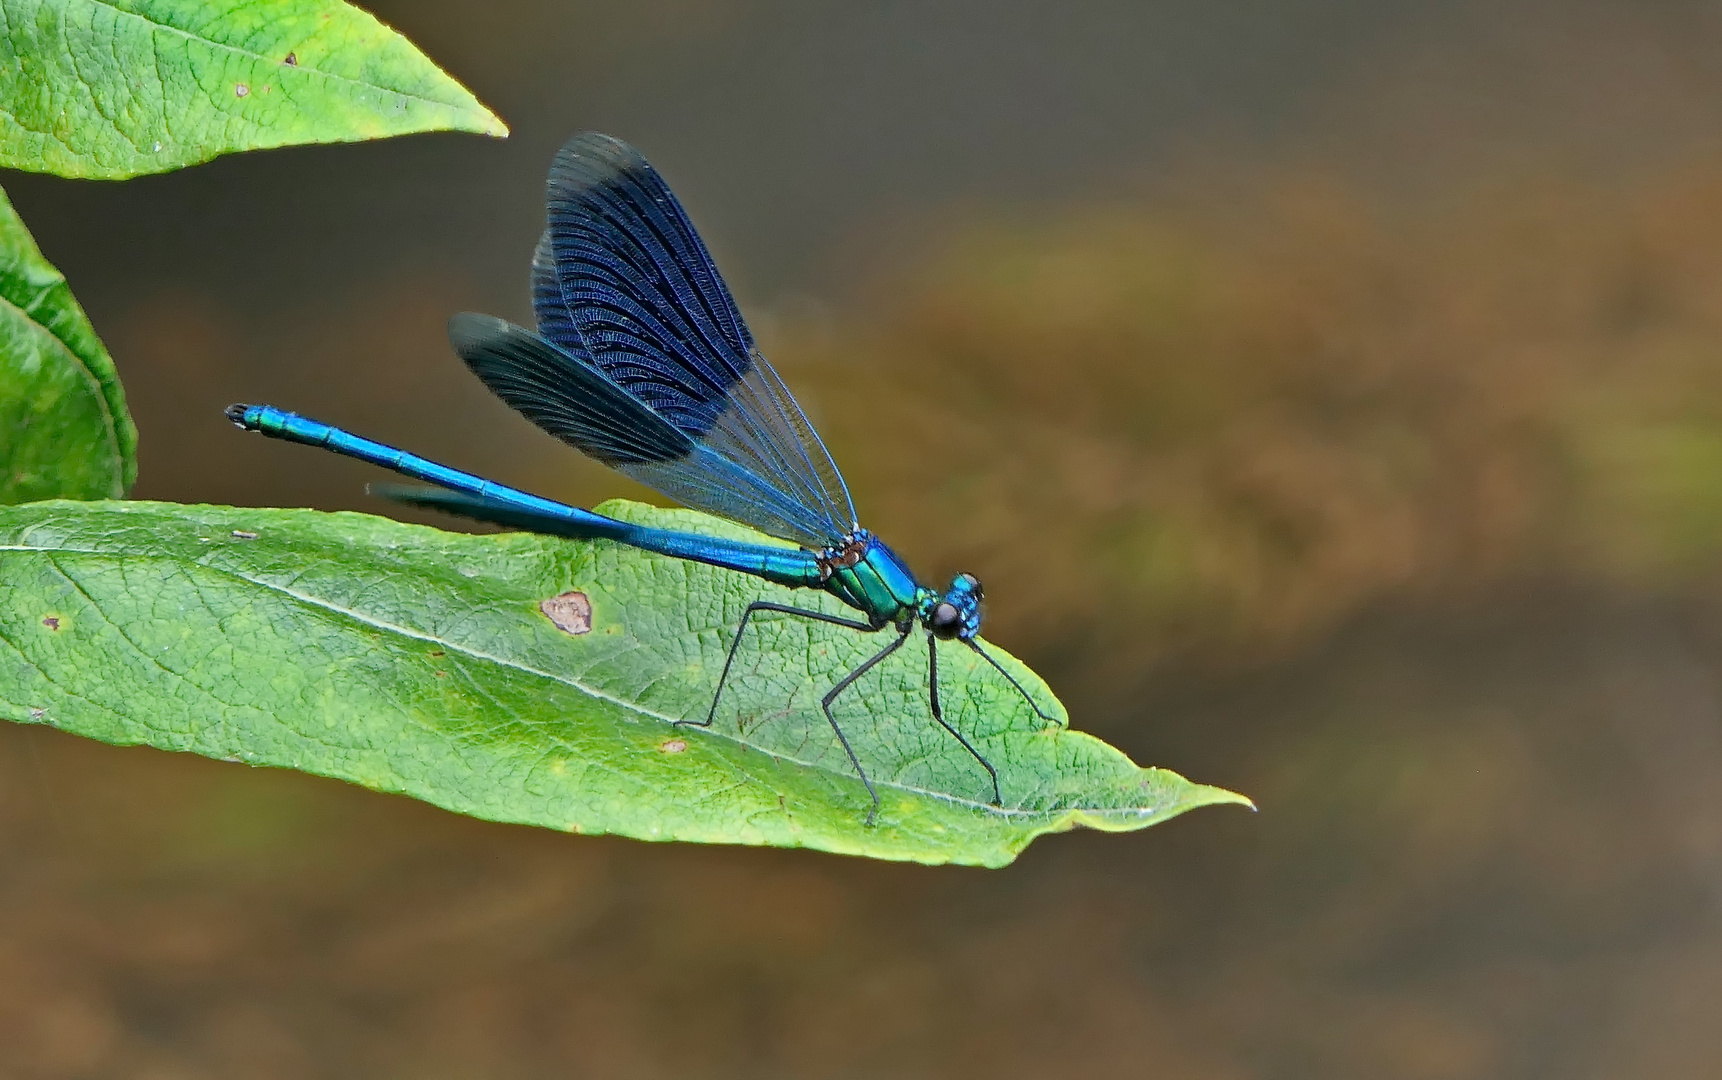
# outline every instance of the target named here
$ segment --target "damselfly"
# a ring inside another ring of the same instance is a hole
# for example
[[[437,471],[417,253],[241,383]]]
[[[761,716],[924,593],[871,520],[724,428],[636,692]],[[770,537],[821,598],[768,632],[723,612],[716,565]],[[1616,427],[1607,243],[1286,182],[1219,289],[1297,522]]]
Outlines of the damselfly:
[[[797,616],[864,632],[894,631],[890,641],[834,684],[821,700],[822,710],[872,799],[869,824],[879,808],[878,792],[831,708],[841,693],[903,645],[917,624],[926,632],[930,715],[989,773],[994,805],[1003,802],[996,768],[945,716],[939,699],[938,642],[951,641],[973,650],[1015,688],[1043,720],[1057,723],[980,642],[982,586],[972,574],[958,574],[943,593],[920,584],[900,556],[858,524],[846,484],[819,436],[757,347],[709,253],[669,188],[636,149],[610,136],[587,132],[570,139],[556,155],[548,180],[548,220],[530,269],[537,333],[493,317],[463,312],[449,322],[453,349],[492,391],[542,429],[608,466],[692,508],[718,515],[799,545],[798,549],[723,539],[627,523],[508,487],[271,406],[234,404],[225,413],[240,428],[341,453],[438,486],[379,490],[397,500],[511,528],[571,538],[613,540],[642,550],[736,571],[791,588],[824,589],[861,615],[850,618],[765,600],[750,603],[742,616],[705,718],[682,722],[710,727],[749,622],[761,611]]]

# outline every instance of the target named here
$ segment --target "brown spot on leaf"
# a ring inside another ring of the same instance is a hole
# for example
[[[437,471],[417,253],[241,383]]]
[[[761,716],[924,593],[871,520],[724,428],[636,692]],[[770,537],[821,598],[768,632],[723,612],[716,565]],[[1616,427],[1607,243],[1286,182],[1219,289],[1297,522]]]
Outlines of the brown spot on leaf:
[[[231,531],[231,536],[236,539],[243,540],[254,540],[258,538],[259,534],[251,531],[235,529]]]
[[[553,624],[566,633],[573,635],[582,635],[590,632],[592,624],[592,607],[586,594],[576,591],[570,591],[542,601],[539,606],[541,611]]]
[[[43,625],[52,631],[57,631],[60,627],[60,619],[55,616],[45,616],[42,620]]]
[[[428,655],[434,658],[439,658],[446,655],[445,651],[439,649],[437,650],[432,650]]]
[[[296,53],[290,51],[285,58],[284,63],[290,66],[297,66],[298,61],[297,60]]]
[[[661,744],[658,748],[662,753],[671,754],[680,753],[686,750],[688,745],[685,740],[678,738],[672,738]]]
[[[235,85],[235,93],[237,97],[242,98],[246,97],[250,92],[248,84],[240,83]]]

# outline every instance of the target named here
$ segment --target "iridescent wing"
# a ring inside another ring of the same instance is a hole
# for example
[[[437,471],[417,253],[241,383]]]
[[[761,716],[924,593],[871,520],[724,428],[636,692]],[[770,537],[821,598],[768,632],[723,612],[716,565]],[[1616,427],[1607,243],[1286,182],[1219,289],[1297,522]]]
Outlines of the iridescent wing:
[[[532,410],[474,365],[486,383],[545,429],[601,461],[680,502],[816,549],[838,544],[855,526],[854,510],[841,474],[791,394],[759,352],[706,248],[668,187],[637,150],[610,136],[587,132],[570,139],[555,157],[548,183],[548,224],[534,255],[531,284],[539,334],[569,360],[589,367],[688,439],[693,449],[680,456],[647,460],[636,454],[615,455],[591,424],[561,422],[565,409],[544,403],[555,377],[535,355],[523,363],[538,373],[516,383],[531,384]],[[582,393],[570,379],[561,393]]]
[[[448,332],[455,351],[493,392],[543,430],[569,443],[602,463],[634,477],[691,506],[716,512],[817,550],[833,543],[824,536],[831,527],[828,513],[805,504],[694,438],[596,367],[533,332],[491,316],[462,312],[451,319]]]

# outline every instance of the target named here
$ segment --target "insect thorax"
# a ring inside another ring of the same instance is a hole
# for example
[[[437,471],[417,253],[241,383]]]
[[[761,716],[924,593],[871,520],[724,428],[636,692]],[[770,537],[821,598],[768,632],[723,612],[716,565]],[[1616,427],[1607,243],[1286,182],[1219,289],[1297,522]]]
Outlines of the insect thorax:
[[[843,544],[820,553],[819,565],[826,574],[824,588],[880,625],[917,617],[923,590],[903,560],[892,550],[865,530],[857,529]]]

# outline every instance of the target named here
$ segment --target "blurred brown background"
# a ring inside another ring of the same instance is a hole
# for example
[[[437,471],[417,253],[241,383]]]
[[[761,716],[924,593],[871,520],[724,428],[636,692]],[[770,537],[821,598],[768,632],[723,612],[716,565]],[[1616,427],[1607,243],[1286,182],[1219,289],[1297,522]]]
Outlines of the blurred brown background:
[[[880,865],[807,853],[663,846],[494,826],[317,779],[95,744],[22,726],[0,730],[0,1077],[663,1077],[1670,1078],[1722,1076],[1722,113],[1722,9],[1713,3],[1348,0],[1207,3],[448,3],[372,4],[512,123],[507,143],[449,136],[252,155],[117,186],[8,175],[8,191],[113,348],[142,429],[142,498],[366,509],[363,467],[238,435],[218,412],[230,400],[271,400],[572,501],[641,493],[515,420],[466,374],[442,341],[446,315],[464,307],[522,319],[545,164],[567,134],[598,127],[642,146],[688,203],[764,343],[843,461],[865,519],[933,579],[967,567],[988,582],[990,636],[1037,666],[1086,727],[1148,761],[1256,796],[1261,814],[1212,809],[1138,835],[1049,837],[1004,872]]]

